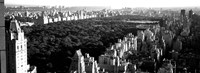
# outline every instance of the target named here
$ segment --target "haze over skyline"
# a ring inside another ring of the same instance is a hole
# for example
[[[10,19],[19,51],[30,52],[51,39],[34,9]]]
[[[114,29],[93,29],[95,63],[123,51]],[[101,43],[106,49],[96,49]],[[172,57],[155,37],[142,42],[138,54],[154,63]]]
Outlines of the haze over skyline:
[[[116,8],[131,7],[193,7],[200,6],[200,0],[5,0],[5,4],[27,5],[38,5],[43,6],[47,5],[50,6],[61,5],[69,7],[78,6],[106,6],[116,9]]]

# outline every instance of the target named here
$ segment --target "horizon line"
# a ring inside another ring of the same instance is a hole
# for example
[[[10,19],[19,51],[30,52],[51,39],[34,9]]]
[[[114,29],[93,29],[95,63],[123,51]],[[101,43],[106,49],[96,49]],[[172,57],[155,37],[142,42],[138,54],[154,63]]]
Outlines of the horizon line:
[[[4,6],[12,7],[13,6],[20,6],[31,7],[40,6],[38,7],[43,6],[51,6],[49,7],[58,6],[71,7],[108,7],[112,9],[113,9],[112,6],[72,6],[58,5],[35,5],[21,4],[13,4],[9,3],[11,4],[4,4]],[[142,6],[144,7],[140,6],[132,7],[129,6],[125,6],[117,9],[128,8],[196,8],[200,7],[200,6],[181,6],[167,7],[163,6],[157,7],[148,7]],[[115,8],[114,7],[114,9],[115,9]]]

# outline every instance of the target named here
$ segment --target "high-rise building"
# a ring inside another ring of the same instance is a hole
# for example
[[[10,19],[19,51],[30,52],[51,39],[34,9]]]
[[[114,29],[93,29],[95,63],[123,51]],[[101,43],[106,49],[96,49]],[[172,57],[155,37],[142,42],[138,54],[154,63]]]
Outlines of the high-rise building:
[[[81,52],[81,50],[77,50],[76,53],[75,52],[73,59],[72,57],[72,62],[70,66],[69,73],[99,73],[99,68],[97,63],[98,62],[94,60],[94,57],[90,57],[89,54],[86,53],[85,55],[86,57],[83,56]]]
[[[31,69],[30,71],[30,67],[27,63],[27,40],[24,36],[24,34],[23,30],[21,30],[19,23],[18,24],[17,20],[13,19],[6,19],[5,23],[1,23],[1,34],[0,32],[1,36],[0,41],[2,44],[0,46],[1,46],[0,50],[1,56],[1,70],[0,68],[1,73],[36,73],[36,67],[33,67],[32,71]],[[3,17],[2,20],[4,20]]]
[[[187,19],[187,18],[185,14],[185,10],[183,9],[182,9],[180,14],[180,18],[181,22],[186,23]]]
[[[181,16],[184,17],[185,15],[185,10],[183,8],[181,11]]]
[[[27,40],[24,36],[24,33],[21,29],[17,21],[18,20],[11,20],[10,27],[7,31],[6,29],[6,47],[8,55],[7,59],[9,69],[8,67],[8,69],[9,73],[27,73],[28,69],[27,60]]]
[[[193,12],[191,9],[189,12],[189,16],[188,14],[189,18],[192,18]]]
[[[69,73],[73,73],[71,72],[75,73],[73,72],[77,71],[77,73],[85,73],[85,68],[84,57],[81,52],[80,50],[77,50],[73,57],[72,62],[70,66],[69,72],[70,71]]]
[[[28,17],[30,13],[27,11],[24,13],[25,18],[26,17]]]

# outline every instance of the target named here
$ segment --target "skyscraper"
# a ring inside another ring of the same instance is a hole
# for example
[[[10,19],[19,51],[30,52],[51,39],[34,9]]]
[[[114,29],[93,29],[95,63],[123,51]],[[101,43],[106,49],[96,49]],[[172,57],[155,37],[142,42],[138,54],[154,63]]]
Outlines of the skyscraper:
[[[6,34],[6,47],[8,55],[7,59],[9,69],[8,67],[8,69],[9,73],[26,73],[28,72],[28,68],[29,68],[27,64],[27,40],[24,36],[24,32],[21,29],[17,21],[18,20],[11,20],[10,26],[9,30],[5,30],[7,31]]]
[[[189,12],[189,16],[188,14],[189,18],[192,18],[193,12],[191,9]]]
[[[187,18],[185,14],[185,10],[183,8],[180,13],[180,18],[181,22],[185,23]]]
[[[1,23],[0,32],[0,46],[1,46],[0,50],[1,58],[0,57],[1,65],[1,70],[0,68],[1,73],[36,73],[36,68],[34,67],[32,68],[34,69],[30,70],[30,67],[27,62],[27,40],[24,36],[24,32],[23,31],[20,27],[18,22],[15,19],[8,16],[8,20],[6,17],[4,24],[4,16],[1,16],[1,21],[2,19],[3,23]]]
[[[183,8],[181,11],[181,16],[184,17],[185,17],[185,10]]]
[[[73,57],[72,62],[69,69],[69,73],[72,73],[73,71],[77,71],[77,73],[85,73],[85,68],[84,57],[81,52],[81,50],[77,50]]]
[[[30,13],[27,11],[24,13],[25,18],[26,17],[28,17]]]

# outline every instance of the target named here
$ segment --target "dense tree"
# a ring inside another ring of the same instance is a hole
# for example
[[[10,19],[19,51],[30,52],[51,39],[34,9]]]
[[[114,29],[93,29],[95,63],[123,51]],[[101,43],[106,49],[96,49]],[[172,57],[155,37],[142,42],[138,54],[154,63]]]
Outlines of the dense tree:
[[[67,72],[68,69],[71,62],[71,58],[77,49],[82,49],[82,53],[88,53],[96,59],[98,59],[98,56],[104,53],[105,49],[111,45],[117,42],[117,39],[122,39],[126,34],[130,33],[134,33],[136,32],[134,24],[127,23],[121,20],[127,19],[128,20],[146,19],[150,19],[153,20],[151,18],[134,16],[116,16],[118,17],[101,18],[97,18],[84,20],[70,21],[51,23],[50,23],[46,25],[34,25],[30,27],[23,27],[24,32],[28,39],[28,53],[29,63],[37,66],[38,68],[38,73],[52,72],[56,72],[60,73]],[[159,19],[154,19],[157,20]]]

